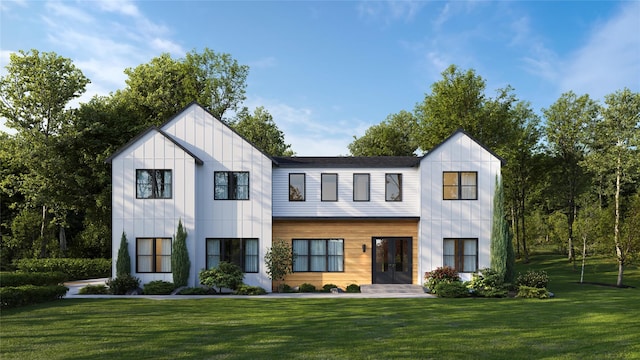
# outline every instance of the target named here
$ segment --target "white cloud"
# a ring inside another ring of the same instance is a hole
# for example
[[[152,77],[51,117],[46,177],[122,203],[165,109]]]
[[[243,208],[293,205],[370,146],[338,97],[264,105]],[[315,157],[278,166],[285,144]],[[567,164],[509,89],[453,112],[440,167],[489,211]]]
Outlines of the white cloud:
[[[91,23],[95,21],[93,17],[86,12],[81,9],[77,7],[69,6],[67,4],[57,1],[50,1],[45,4],[45,8],[47,11],[46,19],[52,17],[59,21],[60,19],[65,20],[62,22],[67,22],[74,23],[78,22],[86,24]],[[50,24],[56,21],[47,20],[49,21],[46,21]]]
[[[133,2],[125,0],[100,0],[96,2],[102,11],[113,12],[133,17],[140,17],[141,15],[137,7]]]

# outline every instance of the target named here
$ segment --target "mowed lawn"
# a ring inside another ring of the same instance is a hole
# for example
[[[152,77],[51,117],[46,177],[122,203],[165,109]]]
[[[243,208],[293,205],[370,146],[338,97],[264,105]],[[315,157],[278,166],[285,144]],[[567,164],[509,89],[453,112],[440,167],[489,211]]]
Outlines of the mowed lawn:
[[[205,297],[201,299],[177,300],[124,299],[67,299],[51,303],[3,311],[0,320],[0,359],[352,359],[640,359],[640,272],[635,266],[627,270],[625,283],[635,287],[623,289],[605,286],[576,284],[581,274],[559,256],[534,256],[530,265],[519,265],[520,272],[527,268],[546,269],[551,276],[550,289],[556,293],[555,299],[543,300],[466,298],[462,299],[374,299],[356,298],[290,299]],[[615,283],[617,267],[611,261],[589,260],[584,281]]]

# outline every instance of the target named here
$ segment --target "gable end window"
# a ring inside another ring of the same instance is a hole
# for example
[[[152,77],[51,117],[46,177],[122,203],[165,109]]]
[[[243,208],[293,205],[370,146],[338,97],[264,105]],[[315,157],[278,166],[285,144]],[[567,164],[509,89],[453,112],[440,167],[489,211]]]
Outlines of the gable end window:
[[[289,173],[289,201],[305,201],[305,188],[306,182],[304,173]]]
[[[321,201],[338,201],[338,174],[332,173],[322,173],[321,176]]]
[[[453,268],[459,272],[475,272],[478,268],[478,239],[455,239],[445,238],[443,244],[443,266],[447,266]]]
[[[477,172],[443,172],[443,200],[477,200],[478,196],[477,191]]]
[[[402,174],[385,174],[385,201],[402,201]]]
[[[164,169],[136,169],[136,198],[141,199],[168,199],[172,198],[172,171]]]
[[[353,201],[370,201],[370,174],[353,174]]]
[[[214,200],[249,200],[249,172],[216,171],[214,174]]]
[[[206,262],[207,270],[216,267],[223,261],[232,263],[239,266],[245,273],[258,273],[258,239],[227,238],[221,239],[216,239],[208,238],[206,241]]]
[[[292,239],[292,249],[294,258],[293,271],[296,272],[344,272],[344,239]]]
[[[136,272],[141,273],[171,273],[172,238],[170,238],[136,238]]]

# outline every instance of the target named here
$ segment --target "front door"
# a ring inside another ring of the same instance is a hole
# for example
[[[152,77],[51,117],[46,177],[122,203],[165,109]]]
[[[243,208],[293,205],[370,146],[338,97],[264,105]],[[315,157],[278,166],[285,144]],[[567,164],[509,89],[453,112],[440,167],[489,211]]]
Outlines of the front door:
[[[372,241],[373,255],[373,268],[372,283],[377,284],[412,284],[412,238],[408,237],[374,237]]]

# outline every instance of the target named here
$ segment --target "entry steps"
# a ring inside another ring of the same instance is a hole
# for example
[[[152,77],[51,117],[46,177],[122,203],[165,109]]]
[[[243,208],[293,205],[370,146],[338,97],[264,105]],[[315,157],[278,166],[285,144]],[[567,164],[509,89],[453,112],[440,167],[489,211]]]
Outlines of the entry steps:
[[[410,284],[372,284],[368,285],[361,285],[360,287],[361,293],[370,294],[424,294],[425,292],[424,288],[420,285]]]

